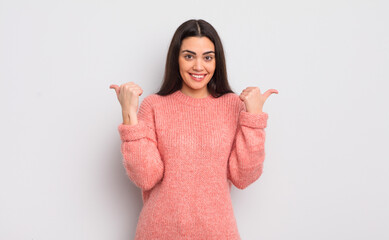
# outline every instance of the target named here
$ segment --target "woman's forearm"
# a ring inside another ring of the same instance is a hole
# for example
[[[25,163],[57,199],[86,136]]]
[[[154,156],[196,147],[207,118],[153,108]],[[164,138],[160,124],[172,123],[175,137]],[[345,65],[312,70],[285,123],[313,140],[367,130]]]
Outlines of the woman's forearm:
[[[136,125],[138,123],[137,114],[136,112],[130,111],[122,111],[123,120],[123,124],[128,125]]]

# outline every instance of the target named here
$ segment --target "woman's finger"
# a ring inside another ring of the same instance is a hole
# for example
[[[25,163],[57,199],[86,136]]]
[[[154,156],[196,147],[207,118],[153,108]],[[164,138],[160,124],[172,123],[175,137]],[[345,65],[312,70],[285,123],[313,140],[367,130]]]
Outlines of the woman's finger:
[[[113,84],[109,86],[111,87],[110,88],[115,90],[116,94],[119,95],[120,91],[120,87],[117,85]]]
[[[265,97],[265,101],[271,94],[274,94],[272,93],[278,94],[278,90],[274,89],[270,89],[266,91],[263,95]]]

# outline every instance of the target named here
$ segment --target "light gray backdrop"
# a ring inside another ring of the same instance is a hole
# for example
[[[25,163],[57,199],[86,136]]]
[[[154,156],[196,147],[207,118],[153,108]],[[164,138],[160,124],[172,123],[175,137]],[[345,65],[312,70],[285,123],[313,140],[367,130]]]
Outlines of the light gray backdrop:
[[[217,29],[224,44],[230,83],[237,95],[247,86],[257,86],[264,91],[270,88],[278,89],[280,94],[270,96],[263,109],[269,114],[267,131],[265,168],[262,177],[243,191],[233,187],[232,199],[240,233],[244,240],[269,240],[388,239],[389,196],[388,191],[388,150],[389,120],[388,105],[389,30],[388,1],[325,0],[267,1],[124,1],[120,0],[98,1],[0,0],[0,55],[1,103],[0,239],[67,240],[124,240],[133,238],[142,203],[140,190],[127,178],[122,162],[118,126],[121,122],[121,109],[114,92],[108,85],[133,81],[144,89],[141,99],[158,90],[163,74],[167,49],[174,31],[183,22],[192,18],[207,20]]]

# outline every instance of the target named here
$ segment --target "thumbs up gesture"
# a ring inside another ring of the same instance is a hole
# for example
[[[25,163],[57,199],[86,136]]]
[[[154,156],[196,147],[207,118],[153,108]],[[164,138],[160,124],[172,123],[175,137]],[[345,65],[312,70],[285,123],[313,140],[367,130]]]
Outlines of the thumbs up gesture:
[[[262,112],[263,106],[268,97],[273,93],[278,94],[278,91],[275,89],[270,89],[265,92],[265,93],[261,94],[260,88],[256,87],[247,87],[247,88],[243,90],[239,97],[245,104],[247,113],[248,112],[258,114]]]
[[[120,102],[122,109],[122,111],[127,113],[134,112],[136,113],[138,108],[139,102],[139,97],[143,92],[142,88],[138,85],[132,82],[128,82],[119,86],[114,84],[110,85],[110,89],[114,89],[116,93],[118,101]]]

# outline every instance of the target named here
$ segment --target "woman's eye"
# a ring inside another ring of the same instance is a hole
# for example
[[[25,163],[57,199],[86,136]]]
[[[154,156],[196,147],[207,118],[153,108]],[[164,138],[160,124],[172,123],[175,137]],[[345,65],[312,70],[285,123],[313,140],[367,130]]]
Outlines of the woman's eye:
[[[192,59],[194,57],[191,55],[185,55],[184,58],[188,59]]]
[[[211,56],[206,56],[205,59],[207,61],[209,61],[213,59],[213,57]]]

